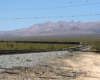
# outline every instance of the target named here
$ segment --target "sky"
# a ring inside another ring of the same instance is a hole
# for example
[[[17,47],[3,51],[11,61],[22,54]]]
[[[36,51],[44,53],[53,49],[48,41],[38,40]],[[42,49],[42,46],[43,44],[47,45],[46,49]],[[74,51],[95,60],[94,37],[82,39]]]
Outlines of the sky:
[[[80,21],[83,22],[96,22],[100,21],[100,0],[0,0],[0,31],[8,31],[18,29],[26,28],[30,27],[35,24],[48,22],[48,21],[52,22],[65,21],[69,22],[73,20],[76,22]]]

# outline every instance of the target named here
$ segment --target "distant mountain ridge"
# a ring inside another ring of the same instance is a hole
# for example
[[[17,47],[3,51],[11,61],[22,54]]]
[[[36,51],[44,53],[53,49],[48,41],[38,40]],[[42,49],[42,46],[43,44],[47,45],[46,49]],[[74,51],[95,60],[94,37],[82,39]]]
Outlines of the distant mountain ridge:
[[[56,35],[64,35],[68,34],[68,35],[72,34],[76,35],[74,34],[93,34],[100,33],[100,22],[88,22],[84,23],[80,21],[78,22],[70,21],[72,22],[60,21],[55,23],[51,22],[47,22],[42,24],[43,23],[35,24],[32,26],[28,28],[19,29],[11,31],[0,31],[0,36],[13,36],[11,37],[16,36],[20,37],[23,36],[41,36]]]

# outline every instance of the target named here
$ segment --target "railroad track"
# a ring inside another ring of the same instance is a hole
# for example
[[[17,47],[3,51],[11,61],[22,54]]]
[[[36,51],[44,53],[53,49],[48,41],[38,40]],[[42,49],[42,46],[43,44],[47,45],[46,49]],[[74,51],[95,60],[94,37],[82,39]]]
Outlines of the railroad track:
[[[70,50],[79,51],[85,51],[93,46],[91,45],[80,45],[76,47],[69,48]]]
[[[62,49],[48,50],[0,50],[0,55],[4,55],[15,54],[24,54],[27,53],[25,54],[31,53],[35,53],[46,52],[59,51],[67,51],[71,50],[76,51],[86,51],[87,49],[92,47],[92,45],[78,45],[80,46],[72,47],[71,47],[67,49]]]

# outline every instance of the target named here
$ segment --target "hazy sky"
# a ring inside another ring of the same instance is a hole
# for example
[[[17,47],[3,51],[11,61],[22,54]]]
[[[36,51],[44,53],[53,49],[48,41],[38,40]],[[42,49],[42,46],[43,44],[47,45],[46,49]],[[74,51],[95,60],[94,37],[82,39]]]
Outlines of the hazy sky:
[[[44,23],[48,21],[55,22],[61,21],[65,21],[69,22],[73,20],[76,22],[80,21],[85,22],[93,22],[100,21],[100,0],[0,0],[0,31],[6,31],[18,29],[31,27],[33,25],[39,23]]]

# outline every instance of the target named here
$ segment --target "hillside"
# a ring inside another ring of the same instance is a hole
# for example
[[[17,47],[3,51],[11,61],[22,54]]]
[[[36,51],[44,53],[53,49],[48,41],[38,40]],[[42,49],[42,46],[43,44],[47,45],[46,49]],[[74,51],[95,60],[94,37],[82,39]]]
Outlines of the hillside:
[[[47,22],[42,24],[42,23],[35,24],[32,26],[28,28],[19,29],[11,31],[0,31],[0,36],[19,36],[17,37],[25,36],[23,37],[28,36],[41,36],[56,35],[64,35],[68,34],[66,35],[75,34],[73,35],[78,34],[93,34],[100,33],[100,22],[88,22],[84,23],[80,21],[78,22],[70,21],[72,22],[60,21],[55,23],[51,22]]]

